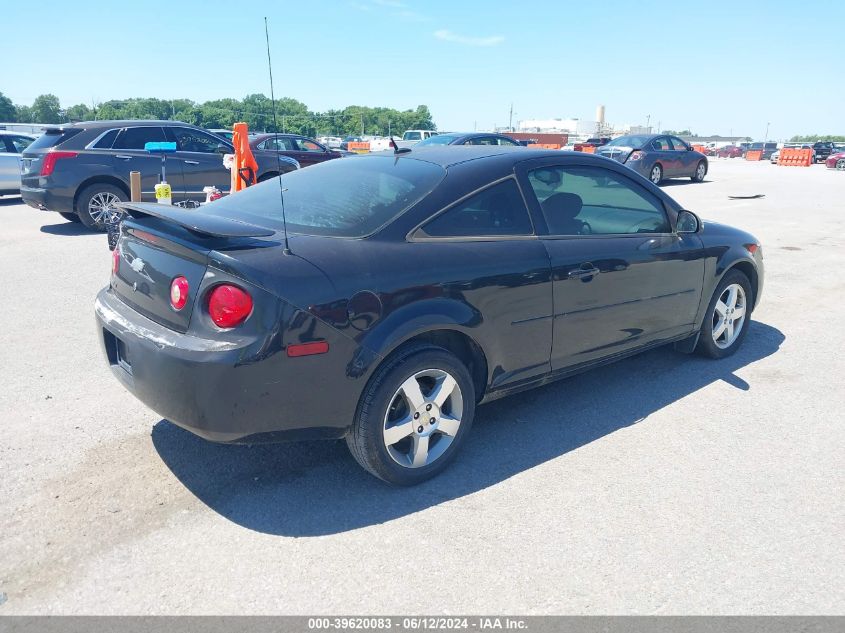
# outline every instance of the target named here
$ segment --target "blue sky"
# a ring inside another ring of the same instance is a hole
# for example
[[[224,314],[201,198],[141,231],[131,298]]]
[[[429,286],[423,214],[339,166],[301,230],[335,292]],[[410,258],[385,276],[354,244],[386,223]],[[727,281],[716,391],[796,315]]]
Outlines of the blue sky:
[[[349,105],[383,105],[403,109],[428,104],[440,129],[465,130],[507,124],[511,101],[517,119],[563,117],[594,118],[596,104],[605,104],[609,123],[645,123],[647,116],[664,128],[763,137],[770,121],[769,139],[809,133],[845,133],[845,69],[841,64],[845,35],[845,0],[619,2],[416,0],[322,0],[271,2],[219,2],[215,0],[45,1],[37,3],[3,2],[3,22],[19,27],[5,30],[0,45],[0,90],[16,103],[30,104],[39,93],[56,93],[63,105],[136,96],[203,100],[269,91],[262,17],[269,17],[277,97],[291,96],[318,110]]]

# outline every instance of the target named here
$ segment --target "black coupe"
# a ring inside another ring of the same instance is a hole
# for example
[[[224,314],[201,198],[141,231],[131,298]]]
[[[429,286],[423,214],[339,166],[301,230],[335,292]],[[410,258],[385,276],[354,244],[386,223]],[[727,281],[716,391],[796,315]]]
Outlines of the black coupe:
[[[283,439],[345,438],[357,462],[384,481],[405,485],[423,481],[445,468],[469,435],[477,405],[660,345],[674,343],[679,350],[721,359],[740,346],[763,285],[762,249],[753,235],[699,219],[654,185],[617,162],[587,154],[497,147],[432,147],[395,155],[382,153],[329,162],[286,174],[193,211],[156,204],[127,203],[109,285],[98,294],[95,307],[104,351],[114,373],[129,390],[161,416],[209,440],[244,443]]]

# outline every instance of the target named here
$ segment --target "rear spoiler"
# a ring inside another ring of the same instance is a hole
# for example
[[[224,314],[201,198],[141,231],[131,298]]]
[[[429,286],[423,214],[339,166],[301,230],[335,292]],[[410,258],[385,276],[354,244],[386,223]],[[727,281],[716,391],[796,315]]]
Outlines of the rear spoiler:
[[[273,229],[252,224],[233,219],[203,213],[202,209],[187,210],[180,207],[155,203],[125,202],[114,205],[134,218],[140,218],[152,216],[181,226],[199,234],[214,237],[269,237],[277,232]]]

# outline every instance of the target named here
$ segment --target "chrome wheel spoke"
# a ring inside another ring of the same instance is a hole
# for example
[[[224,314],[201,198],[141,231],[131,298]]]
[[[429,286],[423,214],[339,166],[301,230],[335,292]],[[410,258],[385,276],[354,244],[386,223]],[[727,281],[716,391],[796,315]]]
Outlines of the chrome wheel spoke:
[[[410,456],[412,467],[420,467],[427,464],[429,452],[429,435],[414,435],[412,449]]]
[[[725,331],[727,327],[727,319],[721,319],[714,328],[713,335],[714,339],[718,339]]]
[[[725,318],[727,314],[728,306],[720,300],[716,302],[715,311],[721,318]]]
[[[414,433],[413,420],[409,415],[408,417],[389,427],[384,430],[384,438],[387,446],[391,446],[399,442]]]
[[[734,285],[727,287],[728,294],[727,298],[725,302],[728,308],[733,308],[736,306],[737,296],[737,287]]]
[[[457,383],[451,375],[446,374],[444,378],[439,382],[431,394],[428,399],[436,404],[439,408],[443,407],[445,403],[457,386]]]
[[[732,342],[734,338],[734,327],[733,323],[729,321],[726,326],[725,341],[728,345]]]
[[[745,316],[746,309],[744,305],[738,305],[734,309],[733,315],[734,322],[740,319]]]
[[[442,415],[438,423],[437,430],[443,434],[452,437],[456,436],[461,421],[453,417],[446,415]]]
[[[419,383],[416,377],[414,376],[407,379],[402,385],[400,389],[412,410],[420,407],[425,403],[425,399],[421,391]]]

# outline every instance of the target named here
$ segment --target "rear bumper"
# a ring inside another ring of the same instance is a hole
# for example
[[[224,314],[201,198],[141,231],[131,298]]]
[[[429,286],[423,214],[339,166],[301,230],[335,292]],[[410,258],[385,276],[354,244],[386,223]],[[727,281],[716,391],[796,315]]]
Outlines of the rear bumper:
[[[25,186],[21,186],[21,194],[23,202],[36,209],[70,213],[74,212],[73,203],[73,197],[56,193],[56,192],[50,189]]]
[[[253,442],[273,440],[338,438],[343,436],[353,416],[357,402],[357,391],[340,388],[333,393],[328,382],[334,378],[331,367],[337,365],[337,358],[327,358],[333,354],[290,360],[282,353],[269,354],[270,340],[252,339],[235,342],[201,338],[169,329],[140,315],[105,287],[95,300],[95,314],[100,345],[114,375],[133,395],[162,417],[203,438],[218,442]]]

